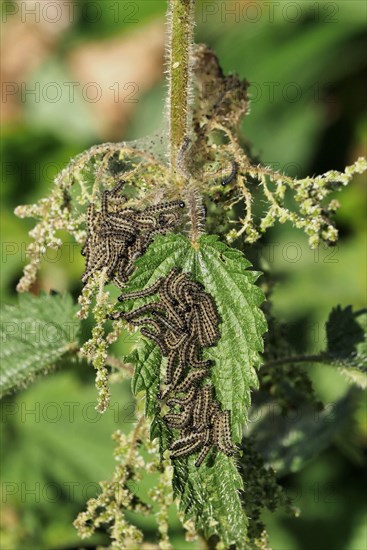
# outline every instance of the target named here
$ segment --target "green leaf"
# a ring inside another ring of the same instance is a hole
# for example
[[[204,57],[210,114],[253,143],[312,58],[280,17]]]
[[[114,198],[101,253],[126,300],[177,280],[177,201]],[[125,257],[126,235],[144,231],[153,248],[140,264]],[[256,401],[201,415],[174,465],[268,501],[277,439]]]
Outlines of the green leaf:
[[[247,412],[250,405],[250,389],[258,387],[256,369],[261,363],[259,352],[263,351],[262,335],[266,330],[266,321],[259,307],[264,298],[261,290],[254,284],[260,273],[246,270],[250,265],[241,252],[232,248],[219,241],[218,237],[205,235],[201,237],[197,248],[193,247],[189,239],[181,235],[170,235],[156,238],[144,256],[138,260],[136,270],[129,283],[126,292],[142,289],[149,286],[161,276],[165,276],[175,266],[181,267],[184,271],[191,272],[194,278],[202,283],[215,300],[221,320],[220,328],[221,336],[218,346],[205,350],[204,357],[216,361],[211,371],[211,379],[214,385],[217,397],[224,410],[231,410],[233,440],[239,443],[242,438],[243,426],[247,419]]]
[[[161,354],[159,348],[149,340],[141,339],[132,353],[127,356],[125,360],[135,365],[134,374],[132,381],[132,391],[135,396],[144,390],[145,394],[145,413],[147,417],[152,418],[151,431],[151,439],[158,438],[160,442],[160,450],[162,456],[165,449],[169,447],[170,434],[163,420],[160,415],[160,405],[157,399],[157,395],[159,391],[160,380]]]
[[[254,284],[259,274],[247,270],[250,264],[241,253],[220,242],[216,236],[202,236],[197,247],[193,247],[190,241],[182,235],[167,235],[156,239],[143,257],[138,260],[136,269],[125,292],[130,292],[150,286],[161,276],[165,276],[175,266],[193,274],[194,279],[200,281],[215,300],[221,320],[220,328],[221,336],[217,346],[204,351],[204,357],[212,359],[216,362],[211,371],[211,380],[215,388],[216,396],[224,410],[231,410],[233,439],[237,442],[241,440],[250,402],[250,389],[258,386],[256,369],[260,364],[260,353],[263,349],[262,333],[266,331],[266,321],[258,306],[263,300],[263,294]],[[180,496],[180,506],[186,516],[195,518],[197,528],[205,531],[205,536],[218,535],[226,545],[236,544],[238,548],[244,547],[248,521],[238,492],[243,489],[242,479],[232,459],[219,452],[209,456],[199,469],[194,466],[195,457],[191,457],[175,460],[173,464],[174,469],[173,484],[176,496]],[[160,406],[157,396],[160,381],[161,355],[155,345],[142,339],[137,348],[127,359],[136,365],[132,388],[135,394],[141,391],[146,391],[146,414],[153,418],[151,436],[159,438],[162,452],[167,449],[171,434],[161,417]],[[134,301],[134,307],[148,300],[143,299]]]
[[[346,358],[355,352],[357,344],[358,344],[364,340],[364,331],[356,319],[351,306],[348,306],[343,309],[339,304],[337,307],[333,308],[330,314],[326,325],[327,341],[327,350],[329,354],[339,358]]]
[[[175,460],[174,467],[174,489],[176,494],[181,495],[180,508],[185,511],[187,517],[193,517],[196,521],[196,528],[203,531],[206,539],[215,534],[219,536],[226,546],[236,544],[236,549],[245,548],[245,543],[247,532],[248,520],[241,502],[239,491],[243,490],[243,482],[233,460],[221,453],[217,453],[213,463],[205,462],[199,469],[195,467],[193,458]]]
[[[1,401],[0,412],[3,423],[1,436],[2,444],[0,449],[1,471],[1,483],[5,492],[7,487],[16,487],[13,493],[7,492],[4,507],[13,510],[21,525],[32,525],[25,537],[19,530],[19,544],[6,545],[2,538],[2,545],[6,548],[18,548],[22,546],[41,549],[80,548],[77,533],[72,524],[78,512],[84,507],[86,499],[99,493],[98,480],[108,479],[114,467],[112,432],[119,428],[128,434],[135,422],[130,416],[132,398],[127,381],[112,386],[111,407],[101,416],[95,409],[95,392],[92,376],[85,377],[88,372],[85,364],[71,364],[65,359],[65,368],[39,380],[25,391],[6,397]],[[101,532],[94,543],[96,547],[106,541]],[[25,487],[34,490],[32,494],[24,494]],[[156,524],[151,519],[151,529]]]
[[[24,388],[39,375],[48,371],[64,358],[75,347],[80,324],[75,317],[76,308],[70,295],[49,295],[43,294],[38,297],[28,294],[24,294],[19,297],[19,305],[3,307],[1,313],[1,370],[0,397],[18,388]]]
[[[367,316],[365,312],[358,314],[352,311],[352,307],[348,306],[344,309],[338,306],[331,311],[326,325],[327,341],[327,353],[331,358],[332,362],[338,366],[341,373],[351,382],[366,390],[367,387],[367,335],[366,326]]]
[[[193,457],[185,458],[174,461],[173,488],[176,496],[180,496],[180,509],[184,511],[187,518],[195,518],[197,529],[204,530],[206,538],[218,534],[227,546],[236,542],[241,549],[240,541],[245,540],[248,520],[242,506],[238,491],[243,489],[242,480],[232,459],[219,452],[214,459],[214,463],[209,465],[206,461],[198,470],[195,466]],[[146,391],[146,414],[153,419],[151,427],[151,437],[159,439],[162,454],[168,447],[172,436],[160,414],[160,405],[157,399],[161,356],[158,348],[149,341],[142,339],[135,350],[126,358],[135,364],[135,371],[132,383],[134,394]]]
[[[354,393],[350,392],[342,399],[335,403],[331,404],[322,411],[315,411],[313,407],[306,406],[286,416],[274,410],[274,406],[270,404],[267,415],[262,409],[262,420],[256,424],[251,434],[255,443],[256,450],[260,453],[266,464],[275,469],[278,475],[285,475],[299,471],[312,459],[316,457],[323,451],[343,432],[350,430],[351,426],[351,418],[354,408]],[[258,414],[254,410],[254,417]]]
[[[339,371],[348,381],[358,386],[362,389],[367,389],[367,375],[365,371],[367,362],[367,354],[364,354],[364,356],[358,356],[358,368],[352,368],[350,362],[347,367],[340,366]]]

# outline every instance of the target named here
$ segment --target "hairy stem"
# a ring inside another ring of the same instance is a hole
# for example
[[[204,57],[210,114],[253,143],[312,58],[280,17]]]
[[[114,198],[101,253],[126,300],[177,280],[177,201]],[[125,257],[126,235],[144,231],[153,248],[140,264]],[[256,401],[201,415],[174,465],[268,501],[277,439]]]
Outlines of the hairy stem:
[[[333,360],[328,354],[321,352],[322,353],[311,355],[296,355],[288,357],[279,358],[279,359],[270,360],[264,364],[262,368],[270,367],[283,364],[298,363],[324,363],[329,364],[333,362]]]
[[[137,446],[140,432],[141,430],[144,426],[145,421],[145,417],[141,416],[135,426],[132,436],[131,444],[128,457],[126,463],[129,466],[133,464],[135,450]]]
[[[169,161],[172,174],[177,171],[180,151],[187,139],[191,120],[190,111],[190,104],[192,85],[192,55],[195,0],[169,0],[169,6],[168,19],[169,23],[167,56],[169,89],[168,100],[169,132]]]
[[[110,355],[108,355],[106,360],[106,364],[110,366],[119,370],[125,370],[131,375],[135,374],[134,373],[134,366],[130,363],[126,363],[117,358]]]

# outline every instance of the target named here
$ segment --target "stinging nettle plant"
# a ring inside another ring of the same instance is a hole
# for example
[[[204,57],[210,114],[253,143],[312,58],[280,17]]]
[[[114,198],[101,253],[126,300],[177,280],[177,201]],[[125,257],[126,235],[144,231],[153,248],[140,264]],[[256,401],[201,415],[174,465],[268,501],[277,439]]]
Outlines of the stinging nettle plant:
[[[27,334],[22,341],[6,338],[5,353],[17,357],[15,365],[7,364],[1,388],[5,394],[64,361],[85,359],[96,368],[97,410],[102,414],[109,405],[111,368],[132,379],[133,393],[146,399],[137,401],[138,421],[130,434],[114,433],[116,468],[110,481],[100,482],[101,490],[74,522],[82,539],[102,528],[109,532],[111,549],[144,547],[143,533],[127,517],[128,510],[157,516],[159,548],[171,548],[168,527],[168,510],[175,501],[188,540],[205,539],[210,547],[269,548],[260,511],[284,506],[295,515],[269,463],[277,464],[279,471],[287,469],[266,418],[243,436],[253,398],[252,409],[263,407],[276,396],[282,413],[301,404],[308,411],[323,407],[315,397],[308,374],[299,366],[303,361],[333,364],[358,386],[366,387],[366,345],[362,323],[366,313],[334,308],[327,323],[327,348],[314,356],[295,356],[281,326],[272,315],[268,280],[258,286],[259,276],[241,250],[243,243],[254,244],[271,225],[288,221],[308,235],[309,245],[314,248],[321,242],[335,243],[338,235],[332,217],[339,205],[333,196],[367,168],[366,159],[360,158],[342,173],[333,170],[312,178],[294,179],[253,161],[250,151],[241,144],[238,125],[249,109],[248,84],[234,75],[224,76],[214,53],[207,46],[193,43],[194,0],[169,0],[167,60],[168,89],[166,109],[167,132],[138,141],[100,144],[77,156],[57,177],[50,196],[31,206],[18,206],[16,215],[39,220],[30,234],[33,240],[28,249],[29,262],[17,287],[21,293],[31,290],[46,249],[62,247],[59,231],[67,231],[81,246],[86,263],[78,311],[67,296],[22,296],[19,307],[7,307],[3,320],[30,318],[41,325],[51,319],[94,319],[91,337],[85,342],[74,332],[64,331],[56,349],[32,344]],[[134,331],[138,328],[137,340],[130,354],[122,359],[110,356],[109,348],[125,330]],[[137,490],[144,476],[154,474],[160,480],[145,500]],[[272,462],[266,460],[266,437],[274,443]],[[334,413],[344,415],[343,402]],[[315,436],[314,453],[322,445]],[[112,286],[121,292],[117,301]],[[287,207],[291,195],[293,208]]]

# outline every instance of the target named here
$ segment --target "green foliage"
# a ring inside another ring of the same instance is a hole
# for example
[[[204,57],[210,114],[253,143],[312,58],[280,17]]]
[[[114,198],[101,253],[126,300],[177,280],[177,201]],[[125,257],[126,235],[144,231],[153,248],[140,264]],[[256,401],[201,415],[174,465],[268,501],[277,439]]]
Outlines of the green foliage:
[[[259,540],[266,527],[261,519],[261,512],[266,509],[274,512],[278,507],[283,506],[290,512],[291,510],[290,501],[283,491],[282,487],[278,484],[275,472],[271,467],[265,466],[263,457],[255,448],[254,441],[248,437],[243,439],[241,447],[243,451],[239,465],[239,470],[244,481],[245,485],[245,491],[241,493],[243,504],[245,508],[247,517],[250,518],[249,524],[248,537],[251,541]]]
[[[309,377],[298,363],[322,363],[336,366],[349,381],[364,389],[367,387],[367,351],[366,310],[353,312],[351,305],[344,308],[337,306],[332,310],[326,323],[327,347],[315,355],[299,355],[288,340],[282,323],[277,324],[273,317],[269,315],[269,337],[266,344],[265,354],[268,359],[260,375],[262,388],[278,399],[283,410],[292,409],[304,402],[308,402],[320,407],[317,400]]]
[[[279,476],[300,471],[309,461],[317,456],[331,444],[337,437],[351,427],[351,419],[355,394],[351,393],[341,400],[326,407],[321,411],[317,411],[312,407],[306,405],[285,415],[274,405],[262,410],[263,416],[251,433],[257,451],[259,451],[266,464],[274,468]],[[253,410],[254,417],[260,411]]]
[[[262,368],[260,372],[260,386],[263,393],[270,394],[285,415],[290,410],[297,410],[304,404],[312,404],[316,410],[323,407],[316,395],[309,375],[301,365],[294,363],[288,364],[278,364],[271,366]]]
[[[233,460],[219,452],[210,465],[206,461],[199,469],[195,467],[193,458],[175,460],[174,469],[173,485],[175,493],[180,499],[180,507],[185,513],[186,517],[195,519],[196,528],[202,531],[207,539],[213,535],[218,535],[226,547],[236,543],[236,548],[241,549],[246,547],[245,542],[247,535],[248,518],[242,505],[239,492],[244,489],[243,482]]]
[[[250,389],[258,385],[255,367],[260,363],[259,353],[262,349],[262,334],[266,329],[265,319],[258,307],[264,298],[261,292],[254,284],[259,274],[247,270],[250,264],[240,252],[220,242],[216,236],[202,236],[195,248],[188,238],[179,235],[168,235],[156,239],[147,252],[137,263],[137,269],[126,290],[130,292],[148,286],[167,273],[175,265],[193,274],[194,278],[204,284],[205,288],[214,298],[221,318],[221,337],[217,346],[205,351],[205,357],[215,360],[211,376],[217,396],[224,410],[231,409],[234,441],[240,441],[250,402]],[[242,507],[238,491],[243,488],[243,483],[233,460],[219,452],[214,459],[196,468],[192,457],[174,461],[173,487],[180,500],[180,506],[188,518],[195,517],[196,528],[203,531],[206,537],[216,534],[228,545],[246,540],[247,518]],[[133,383],[134,392],[146,391],[146,413],[153,417],[152,436],[159,437],[163,452],[168,447],[169,433],[160,416],[160,406],[157,399],[159,386],[161,357],[158,349],[151,342],[144,342],[126,359],[136,365]]]
[[[173,487],[175,496],[180,498],[180,509],[184,512],[186,519],[194,519],[196,529],[200,531],[208,538],[213,535],[218,535],[226,546],[236,543],[238,548],[242,548],[241,543],[246,540],[247,534],[248,518],[242,504],[239,491],[244,491],[244,484],[233,460],[219,452],[212,460],[204,463],[199,469],[195,467],[193,457],[176,459],[173,464]],[[157,400],[157,395],[159,386],[160,354],[156,346],[150,342],[142,339],[134,352],[126,358],[135,364],[135,372],[133,380],[133,389],[135,393],[146,391],[146,414],[152,418],[151,437],[159,439],[162,456],[171,439],[171,435],[160,414],[160,406]]]
[[[1,379],[0,392],[2,396],[12,391],[26,386],[36,378],[39,374],[44,373],[58,365],[69,354],[76,349],[79,323],[75,318],[76,308],[70,295],[51,295],[43,294],[38,297],[28,294],[19,296],[18,306],[10,305],[4,307],[2,311],[1,330]]]
[[[161,356],[159,348],[150,341],[145,339],[139,341],[138,345],[130,355],[125,359],[135,365],[134,376],[132,382],[132,388],[135,396],[142,391],[146,391],[146,406],[145,411],[148,416],[152,416],[155,410],[154,406],[157,400],[157,394],[159,390],[160,366]]]
[[[347,358],[355,353],[357,345],[364,340],[365,335],[363,329],[357,321],[355,313],[353,313],[352,306],[347,306],[344,310],[341,306],[337,306],[331,311],[326,325],[327,341],[327,352],[337,360]]]
[[[132,397],[127,382],[113,386],[111,408],[102,416],[95,411],[95,393],[92,376],[82,380],[80,375],[88,373],[85,363],[79,367],[66,361],[64,368],[30,386],[26,392],[20,392],[2,399],[0,406],[2,425],[0,453],[1,461],[1,484],[3,488],[3,508],[13,510],[13,517],[17,517],[16,542],[7,544],[5,534],[1,534],[2,545],[7,548],[35,548],[54,549],[80,546],[80,541],[72,524],[75,517],[98,486],[98,480],[108,478],[114,466],[111,434],[118,426],[128,433],[136,420],[131,414]],[[107,538],[100,533],[94,542],[102,544]]]
[[[305,404],[313,404],[316,410],[323,407],[315,393],[309,374],[302,365],[298,364],[294,361],[289,363],[281,363],[286,358],[291,358],[297,354],[294,344],[291,340],[289,332],[285,324],[279,321],[269,312],[272,308],[272,303],[269,299],[267,302],[267,318],[269,330],[266,336],[264,355],[265,363],[259,373],[260,386],[262,393],[271,396],[275,401],[285,415],[290,410],[294,410],[298,409]]]
[[[158,438],[159,442],[160,455],[163,457],[163,453],[168,447],[170,436],[165,423],[160,415],[160,406],[157,397],[159,391],[160,379],[161,354],[159,349],[152,341],[144,339],[140,339],[134,351],[124,359],[130,362],[135,366],[132,382],[132,391],[137,397],[140,392],[145,392],[145,414],[152,419],[150,434],[151,439]]]
[[[214,385],[218,399],[225,410],[230,410],[232,415],[233,439],[241,442],[243,426],[247,418],[247,411],[250,404],[250,389],[259,386],[255,368],[259,366],[261,361],[259,354],[263,348],[262,335],[266,329],[265,319],[259,307],[264,297],[260,289],[254,285],[259,273],[246,270],[250,265],[241,252],[230,247],[219,241],[218,237],[203,235],[200,239],[196,249],[188,239],[181,235],[168,235],[156,239],[143,257],[138,260],[137,268],[126,289],[127,292],[145,288],[155,282],[158,277],[166,275],[173,266],[181,267],[184,271],[192,273],[194,279],[202,283],[207,291],[213,296],[221,319],[220,329],[221,337],[216,347],[205,350],[203,358],[215,360],[215,364],[211,371],[211,379]],[[150,375],[145,371],[144,380]]]
[[[352,307],[348,306],[342,309],[339,305],[331,311],[326,327],[327,337],[327,353],[333,362],[340,367],[342,374],[352,382],[363,388],[367,388],[367,333],[366,326],[367,318],[366,311],[362,310],[359,314],[352,311]]]
[[[349,459],[342,462],[339,451],[334,446],[326,461],[314,461],[313,475],[325,485],[331,478],[333,483],[346,471],[354,473],[353,477],[345,479],[344,487],[349,487],[349,491],[338,493],[337,514],[334,508],[321,501],[317,507],[315,498],[304,507],[304,518],[293,523],[292,527],[281,519],[278,524],[271,523],[271,536],[275,536],[272,546],[276,548],[295,547],[297,543],[312,547],[319,542],[321,525],[323,538],[329,541],[329,547],[342,546],[349,550],[363,547],[366,533],[355,528],[360,519],[357,489],[360,482],[358,470],[352,471],[353,456],[351,442],[346,432],[350,430],[354,406],[361,393],[357,391],[322,411],[315,411],[313,405],[317,403],[311,383],[310,372],[314,381],[322,381],[331,391],[345,382],[335,374],[338,368],[348,379],[366,388],[365,366],[367,358],[366,339],[360,331],[366,316],[352,314],[350,308],[338,308],[330,316],[328,327],[328,349],[316,353],[320,362],[336,365],[334,369],[318,365],[314,368],[303,358],[304,368],[295,363],[273,364],[259,371],[260,391],[252,392],[253,412],[265,413],[264,402],[271,407],[274,398],[280,406],[281,412],[277,409],[273,423],[268,415],[252,431],[256,448],[262,453],[262,460],[247,440],[243,442],[243,453],[238,462],[241,481],[231,459],[220,455],[197,471],[190,460],[181,460],[176,462],[174,481],[177,495],[182,495],[183,508],[193,515],[196,509],[200,515],[198,521],[208,535],[217,532],[228,545],[235,535],[243,541],[248,517],[248,535],[253,539],[259,536],[262,526],[258,516],[263,508],[272,509],[282,501],[273,473],[263,464],[276,466],[278,475],[299,472],[289,481],[297,483],[305,479],[303,487],[308,489],[314,480],[307,469],[310,460],[338,441],[343,441],[343,453]],[[259,236],[251,232],[248,213],[253,205],[254,217],[260,216],[260,210],[264,204],[263,190],[268,186],[268,198],[282,199],[283,182],[276,183],[278,169],[299,178],[308,173],[316,173],[333,168],[341,169],[351,152],[357,156],[360,143],[364,138],[358,105],[358,93],[361,88],[360,70],[364,62],[361,44],[363,37],[360,31],[363,20],[362,2],[334,2],[314,7],[313,3],[300,0],[297,10],[303,16],[291,21],[288,12],[275,6],[275,21],[270,24],[268,17],[261,17],[258,21],[252,20],[245,34],[242,24],[234,24],[237,16],[231,15],[225,19],[229,32],[223,32],[223,16],[220,8],[214,16],[209,13],[204,24],[200,22],[196,32],[201,43],[208,35],[226,70],[239,72],[252,83],[249,91],[252,98],[251,115],[243,123],[246,139],[257,145],[262,153],[263,160],[271,165],[274,171],[269,182],[267,177],[259,183],[256,179],[260,172],[248,177],[247,170],[238,170],[238,183],[244,186],[246,200],[229,210],[229,219],[243,222],[243,205],[245,201],[243,235],[248,243]],[[76,150],[70,150],[70,143],[78,142],[76,149],[81,150],[100,140],[101,136],[96,134],[95,114],[88,103],[83,105],[81,95],[77,89],[75,102],[64,103],[61,111],[42,99],[35,105],[31,97],[21,106],[25,113],[24,123],[20,117],[15,129],[5,134],[5,142],[14,141],[14,145],[7,157],[15,168],[12,174],[4,174],[6,195],[5,214],[3,222],[12,240],[19,244],[26,240],[26,223],[12,218],[7,214],[18,201],[31,202],[48,192],[50,181],[43,173],[40,178],[34,169],[34,162],[41,166],[66,164],[66,159],[75,154]],[[103,430],[100,425],[112,416],[109,410],[97,425],[79,426],[66,421],[60,429],[52,423],[34,423],[10,422],[7,435],[5,471],[7,479],[31,482],[57,479],[60,485],[66,480],[78,482],[101,479],[107,479],[112,468],[112,458],[108,443],[112,422]],[[340,303],[356,303],[361,308],[362,300],[356,281],[364,281],[361,259],[364,253],[364,241],[355,234],[363,228],[363,220],[357,228],[358,220],[362,220],[363,203],[358,184],[350,189],[355,205],[348,204],[344,189],[342,200],[342,216],[347,216],[342,225],[342,238],[346,228],[349,239],[341,242],[343,254],[338,256],[340,266],[322,265],[315,266],[315,255],[309,254],[313,261],[308,265],[298,263],[286,265],[288,280],[274,299],[277,317],[280,311],[290,318],[312,315],[312,319],[321,323],[332,305],[333,296],[337,296]],[[130,154],[130,143],[103,148],[96,162],[92,162],[93,153],[88,152],[66,170],[64,180],[58,178],[56,187],[69,190],[69,173],[74,173],[76,184],[80,183],[81,193],[75,184],[70,192],[73,204],[70,214],[65,209],[61,214],[65,223],[60,224],[60,209],[65,197],[55,191],[49,202],[32,215],[46,220],[32,236],[36,239],[36,247],[32,250],[43,250],[55,244],[54,235],[49,229],[60,229],[61,226],[74,236],[80,244],[84,238],[84,209],[87,202],[96,198],[100,190],[111,186],[109,170],[103,170],[103,155],[117,151],[121,159]],[[132,28],[143,25],[146,19],[158,13],[163,14],[163,3],[145,2],[138,6],[117,6],[111,11],[103,0],[95,3],[102,15],[93,21],[86,9],[88,2],[82,2],[75,6],[77,15],[66,35],[67,41],[62,40],[59,44],[59,50],[49,56],[48,61],[31,70],[27,83],[32,90],[35,81],[45,84],[50,81],[50,76],[61,85],[70,70],[67,60],[72,56],[59,55],[66,49],[72,51],[83,39],[97,36],[101,39],[96,47],[102,49],[109,45],[102,37],[116,35],[127,28],[132,17],[128,12],[132,7],[138,16]],[[53,548],[78,546],[75,533],[70,532],[71,518],[83,505],[85,498],[81,495],[77,502],[59,499],[56,504],[28,502],[13,508],[7,501],[4,517],[4,546],[9,547],[22,547]],[[207,168],[205,155],[196,168],[203,169],[198,176],[201,186],[200,190],[207,200],[208,212],[207,231],[224,235],[228,229],[227,211],[221,208],[226,198],[228,206],[239,198],[234,183],[225,190],[219,185],[224,171],[230,171],[231,161],[238,154],[246,165],[248,160],[241,149],[236,148],[237,142],[225,148],[223,143],[214,149],[204,113],[204,123],[196,125],[198,132],[202,131],[209,159],[216,160],[219,169],[218,177],[206,179]],[[167,448],[169,434],[161,417],[156,395],[159,381],[159,351],[150,342],[140,338],[138,345],[128,360],[136,365],[133,385],[134,393],[146,392],[146,413],[153,418],[151,434],[160,438],[162,449]],[[69,383],[63,383],[65,373],[59,373],[40,384],[35,385],[24,395],[28,406],[33,406],[32,397],[41,404],[52,398],[55,402],[67,394],[69,400],[76,402],[82,400],[93,408],[94,396],[92,388],[76,382],[78,374],[68,375]],[[162,166],[158,169],[153,162],[146,165],[146,170],[132,171],[131,180],[139,191],[139,200],[149,204],[156,188],[165,191],[166,187],[173,189],[175,182],[171,182]],[[234,394],[242,383],[248,400],[250,382],[257,389],[256,373],[249,361],[243,364],[236,360],[233,364],[233,373],[234,392],[228,391],[218,369],[213,369],[213,373],[225,399],[236,407],[235,399],[242,398],[242,393]],[[138,111],[132,119],[132,126],[140,135],[145,135],[154,124],[161,109],[161,91],[157,88],[140,98]],[[13,284],[23,262],[22,253],[10,253],[4,262],[5,274],[2,291],[6,300],[13,300]],[[277,361],[300,352],[294,346],[282,349],[280,337],[273,326],[269,326],[269,335],[272,340],[272,353],[265,356],[265,361]],[[82,269],[81,263],[74,262],[72,266],[65,263],[59,266],[57,284],[64,288],[79,283],[79,274]],[[221,295],[222,289],[216,287],[216,263],[212,258],[205,258],[204,268],[196,266],[198,258],[204,255],[190,250],[188,264],[195,267],[195,272],[199,274],[209,265],[205,278]],[[8,366],[21,346],[21,362],[17,356],[17,365],[26,363],[23,354],[32,357],[34,351],[43,357],[43,350],[31,348],[26,338],[27,347],[19,340],[2,365],[8,374]],[[301,181],[306,187],[298,196],[306,214],[316,206],[304,200],[309,191],[314,197],[314,186],[322,187],[326,181],[315,178]],[[229,113],[224,110],[221,100],[226,81],[225,76],[220,85],[206,86],[204,80],[202,88],[209,90],[214,105],[217,101],[224,120],[236,110],[232,107]],[[289,231],[288,223],[279,234],[279,227],[270,228],[268,244],[272,246],[274,239],[278,245],[279,235],[288,242],[299,238]],[[42,288],[45,280],[51,280],[55,275],[54,267],[43,260],[42,271],[36,283]],[[243,334],[240,330],[237,339],[233,336],[237,327],[237,318],[232,325],[230,358],[242,343]],[[281,218],[274,209],[263,228],[276,219],[290,219],[300,224],[300,220],[283,211]],[[135,518],[151,540],[153,525],[136,513]],[[366,433],[363,414],[359,424],[358,443],[362,453]],[[207,358],[216,354],[218,365],[222,357],[225,370],[229,371],[224,360],[228,349],[223,349],[221,355],[218,347],[207,352]],[[37,265],[25,271],[29,276],[25,290],[35,279]],[[287,96],[289,82],[301,96],[293,101]],[[174,547],[185,548],[182,538],[177,545],[171,536],[177,526],[170,523],[170,539]],[[237,530],[227,520],[228,512],[232,507],[235,521],[241,522]],[[217,484],[221,490],[222,484],[228,491],[222,495],[223,504],[213,489]],[[106,535],[99,531],[100,540],[89,541],[91,545],[106,544]],[[12,542],[8,538],[14,524],[21,528]],[[202,153],[201,143],[196,142],[189,154]],[[212,197],[218,200],[217,208],[218,214],[211,215]],[[237,500],[238,488],[245,489],[241,494],[245,515]],[[166,520],[166,510],[159,500],[160,513],[163,518],[162,529]],[[318,520],[314,529],[309,529],[308,522],[317,516]],[[259,548],[256,542],[252,540],[247,543],[246,549]],[[123,448],[118,463],[125,459],[129,449]],[[5,409],[18,401],[5,398]],[[201,71],[205,80],[210,64],[206,64]],[[306,336],[308,329],[305,321],[299,325]],[[125,403],[128,396],[118,394],[119,403]],[[235,427],[240,436],[241,422],[239,417]],[[258,252],[253,246],[251,250],[257,264]],[[225,308],[227,318],[232,320],[230,307]],[[123,337],[114,350],[122,351]],[[155,487],[157,491],[163,477],[162,472]],[[219,525],[210,526],[217,516],[220,521]],[[32,315],[31,322],[39,323],[37,315]],[[334,178],[335,173],[330,172],[328,186]],[[329,533],[326,523],[331,510]],[[215,537],[208,545],[212,548],[217,541]],[[52,135],[57,136],[57,141],[51,146]],[[105,501],[98,512],[105,513]],[[61,120],[58,111],[65,113],[65,119]],[[30,255],[35,262],[37,257],[30,249]],[[38,372],[20,384],[28,383]],[[116,513],[121,502],[116,499]],[[67,351],[60,359],[69,358]],[[215,512],[211,508],[211,502],[215,502]],[[262,249],[260,255],[266,256],[266,250]],[[283,531],[285,525],[290,527],[288,532]],[[119,381],[118,374],[114,373],[113,378]],[[24,160],[28,154],[29,161],[26,165]],[[341,129],[343,133],[343,140],[339,139]],[[246,413],[248,402],[242,409]],[[273,84],[275,95],[271,98]],[[154,187],[150,187],[150,181],[154,181]],[[211,275],[215,278],[214,282],[209,280]],[[109,374],[106,368],[106,384]],[[125,38],[122,32],[121,45]],[[69,323],[74,312],[70,312]],[[65,125],[64,120],[73,122]],[[223,223],[219,224],[218,220],[223,218]],[[248,311],[242,317],[247,319]],[[239,355],[245,355],[241,348]],[[57,357],[55,364],[61,363]],[[332,460],[332,468],[327,461]],[[295,274],[292,282],[292,269]],[[19,410],[23,403],[19,401]],[[42,144],[38,151],[37,144]],[[121,527],[117,520],[116,527]],[[326,234],[320,237],[331,237]],[[181,262],[181,251],[178,255]],[[266,83],[263,77],[266,73]]]

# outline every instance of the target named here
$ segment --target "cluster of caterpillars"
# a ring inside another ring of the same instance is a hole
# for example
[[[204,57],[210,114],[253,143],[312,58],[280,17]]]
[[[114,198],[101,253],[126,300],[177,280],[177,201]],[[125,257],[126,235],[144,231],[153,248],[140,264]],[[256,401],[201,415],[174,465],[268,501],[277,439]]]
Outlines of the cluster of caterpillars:
[[[220,336],[218,327],[219,319],[214,301],[201,284],[192,280],[189,274],[174,267],[166,277],[160,278],[151,286],[143,290],[120,295],[119,302],[157,295],[158,300],[144,305],[130,312],[117,312],[111,315],[111,319],[124,319],[134,326],[142,326],[141,333],[153,341],[160,349],[162,356],[167,359],[165,389],[159,393],[158,398],[165,401],[171,410],[164,418],[169,428],[180,430],[180,437],[173,442],[170,447],[172,458],[181,457],[199,451],[195,465],[199,467],[213,446],[228,455],[232,454],[234,450],[231,439],[230,418],[230,411],[221,411],[220,407],[213,397],[213,388],[208,384],[202,385],[203,379],[208,376],[208,371],[212,365],[212,361],[201,358],[203,349],[216,344]]]
[[[127,198],[120,193],[126,181],[121,180],[111,191],[105,190],[102,195],[100,210],[97,210],[93,203],[89,204],[87,215],[87,238],[81,254],[86,257],[86,266],[81,280],[85,284],[94,272],[107,268],[107,279],[114,282],[119,288],[123,288],[134,269],[134,263],[137,258],[144,253],[155,236],[159,234],[164,234],[175,227],[179,220],[179,210],[185,206],[183,201],[175,201],[162,203],[139,210],[126,206]]]

